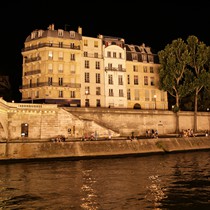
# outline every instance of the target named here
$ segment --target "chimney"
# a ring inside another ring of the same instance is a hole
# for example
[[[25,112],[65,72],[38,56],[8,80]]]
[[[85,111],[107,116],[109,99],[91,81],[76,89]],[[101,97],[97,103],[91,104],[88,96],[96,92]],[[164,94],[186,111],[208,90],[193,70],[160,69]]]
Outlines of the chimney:
[[[82,34],[82,29],[79,25],[78,30],[78,32],[81,36]]]
[[[54,30],[54,24],[51,25],[51,30]]]

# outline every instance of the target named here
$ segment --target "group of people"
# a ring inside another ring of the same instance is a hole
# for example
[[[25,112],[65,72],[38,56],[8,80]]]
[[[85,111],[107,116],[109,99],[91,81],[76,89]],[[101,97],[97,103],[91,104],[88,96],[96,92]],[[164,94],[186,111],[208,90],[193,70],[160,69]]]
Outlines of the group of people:
[[[182,130],[181,134],[180,132],[180,137],[194,137],[195,136],[193,130],[194,129],[185,129],[187,130]]]
[[[66,139],[64,135],[57,135],[56,137],[51,139],[52,142],[65,142]]]
[[[157,130],[151,129],[147,129],[146,132],[146,138],[158,138],[158,130],[156,129]]]

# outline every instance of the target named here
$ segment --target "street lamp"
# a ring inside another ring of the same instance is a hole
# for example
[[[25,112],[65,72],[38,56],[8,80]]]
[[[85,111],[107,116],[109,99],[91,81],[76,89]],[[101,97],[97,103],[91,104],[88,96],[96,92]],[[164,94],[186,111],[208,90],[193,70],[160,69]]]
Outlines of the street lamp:
[[[86,89],[85,94],[86,95],[85,106],[88,107],[89,106],[87,98],[87,96],[89,93],[88,89],[87,91]]]
[[[155,110],[156,108],[156,100],[157,96],[155,95],[154,94],[155,106]]]

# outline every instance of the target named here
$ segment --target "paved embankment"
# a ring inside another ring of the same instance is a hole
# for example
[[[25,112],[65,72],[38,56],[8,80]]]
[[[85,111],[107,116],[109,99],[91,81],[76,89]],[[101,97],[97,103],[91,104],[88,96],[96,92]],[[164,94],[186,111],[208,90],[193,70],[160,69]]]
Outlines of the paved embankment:
[[[78,141],[56,142],[6,142],[0,142],[0,160],[26,160],[41,159],[64,158],[78,158],[76,159],[85,158],[113,156],[136,155],[163,153],[178,152],[198,150],[206,150],[210,149],[210,137],[190,137],[186,138],[165,138],[151,139],[129,140],[115,140],[93,141]]]

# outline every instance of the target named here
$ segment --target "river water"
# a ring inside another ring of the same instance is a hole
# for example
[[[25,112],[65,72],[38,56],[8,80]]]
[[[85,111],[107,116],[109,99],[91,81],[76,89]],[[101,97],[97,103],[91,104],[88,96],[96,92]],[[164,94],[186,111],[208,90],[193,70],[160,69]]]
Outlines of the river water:
[[[199,151],[193,152],[170,154],[162,154],[146,156],[96,159],[76,160],[59,160],[30,162],[0,163],[0,209],[36,209],[63,210],[67,209],[82,210],[121,210],[168,209],[200,209],[198,210],[210,209],[210,151]]]

